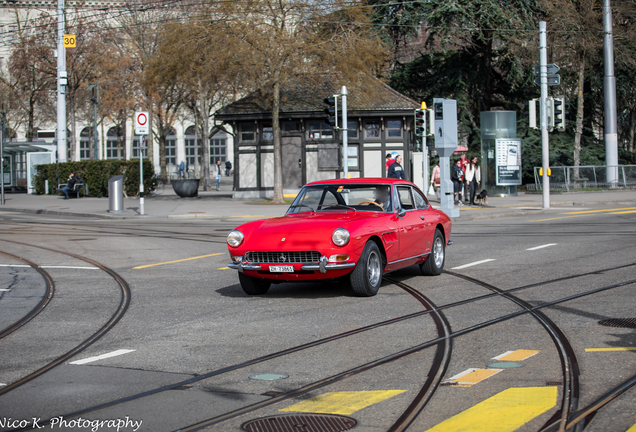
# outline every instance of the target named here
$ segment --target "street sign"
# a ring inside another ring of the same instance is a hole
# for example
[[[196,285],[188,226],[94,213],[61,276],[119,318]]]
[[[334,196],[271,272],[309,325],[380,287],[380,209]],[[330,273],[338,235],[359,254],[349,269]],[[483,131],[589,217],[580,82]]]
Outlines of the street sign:
[[[134,126],[136,135],[149,135],[148,118],[148,112],[135,112],[135,119]]]
[[[547,73],[548,75],[552,74],[556,74],[560,69],[556,64],[548,64],[547,67]],[[535,65],[534,68],[534,75],[536,76],[540,76],[540,65]]]
[[[561,83],[560,75],[556,74],[548,74],[547,77],[547,84],[550,85],[560,85]],[[537,76],[533,82],[537,85],[541,85],[541,77]]]
[[[63,34],[63,43],[65,48],[75,48],[76,46],[76,35],[69,34],[65,34],[64,36]]]

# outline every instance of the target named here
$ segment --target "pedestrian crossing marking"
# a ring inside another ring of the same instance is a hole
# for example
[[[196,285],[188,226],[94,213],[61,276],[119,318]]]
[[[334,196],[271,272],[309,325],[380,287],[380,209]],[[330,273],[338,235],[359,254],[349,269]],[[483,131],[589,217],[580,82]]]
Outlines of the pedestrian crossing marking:
[[[493,358],[494,360],[505,361],[522,361],[535,355],[539,353],[539,350],[531,350],[519,349],[521,350],[509,351],[498,356]]]
[[[469,387],[482,381],[502,371],[504,369],[487,369],[471,368],[446,380],[445,383],[455,383],[459,387]]]
[[[440,423],[426,432],[452,432],[469,431],[492,432],[512,432],[543,413],[556,406],[558,393],[557,387],[528,387],[524,388],[509,388]]]
[[[384,390],[382,391],[355,391],[333,392],[327,393],[317,396],[280,410],[286,412],[303,412],[329,414],[350,415],[364,408],[383,401],[402,393],[406,392],[406,390]]]

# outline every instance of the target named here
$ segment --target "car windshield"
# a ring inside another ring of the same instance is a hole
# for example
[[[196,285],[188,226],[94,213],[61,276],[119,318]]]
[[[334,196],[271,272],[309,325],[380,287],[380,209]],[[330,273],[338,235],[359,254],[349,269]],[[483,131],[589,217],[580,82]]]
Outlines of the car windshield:
[[[306,212],[331,211],[352,211],[381,212],[392,211],[391,186],[384,184],[330,184],[305,186],[300,192],[287,212],[287,214]]]

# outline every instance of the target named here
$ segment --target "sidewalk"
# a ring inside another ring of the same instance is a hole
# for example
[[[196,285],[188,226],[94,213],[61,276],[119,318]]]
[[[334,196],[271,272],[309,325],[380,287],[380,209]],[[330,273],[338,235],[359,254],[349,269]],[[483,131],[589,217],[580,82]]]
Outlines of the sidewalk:
[[[258,199],[232,199],[232,179],[223,177],[220,191],[199,191],[197,198],[181,198],[175,194],[170,185],[166,185],[165,191],[161,195],[144,198],[144,214],[141,216],[140,201],[137,197],[123,199],[123,211],[119,213],[109,213],[109,198],[72,198],[64,201],[63,196],[18,194],[5,193],[5,206],[0,205],[0,212],[21,212],[67,216],[79,216],[110,219],[176,218],[185,219],[209,219],[232,218],[256,219],[283,215],[290,204],[272,205]],[[552,214],[566,210],[578,209],[594,206],[610,206],[618,208],[628,206],[636,207],[636,191],[630,190],[553,194],[550,194],[550,209],[543,209],[543,198],[541,194],[532,194],[520,193],[515,197],[488,197],[488,205],[480,206],[460,206],[460,217],[455,221],[475,220],[535,214]],[[439,209],[439,204],[433,195],[430,204]]]

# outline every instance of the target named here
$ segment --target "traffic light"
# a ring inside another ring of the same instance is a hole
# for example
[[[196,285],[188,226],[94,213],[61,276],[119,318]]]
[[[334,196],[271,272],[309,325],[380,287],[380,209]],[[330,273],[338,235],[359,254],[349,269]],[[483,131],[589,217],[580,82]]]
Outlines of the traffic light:
[[[538,129],[537,122],[537,105],[538,99],[533,99],[524,105],[527,107],[527,111],[524,114],[528,115],[528,120],[525,122],[528,123],[529,128]]]
[[[329,97],[324,99],[324,103],[327,104],[327,108],[324,109],[324,111],[327,115],[326,123],[335,128],[339,127],[338,126],[337,121],[337,99],[334,95],[334,97]]]
[[[555,126],[555,115],[554,102],[554,98],[552,97],[548,97],[547,100],[548,122],[548,128],[550,132],[552,132]]]
[[[415,109],[414,118],[414,131],[416,137],[422,137],[426,136],[426,127],[427,113],[425,108],[423,109]]]
[[[567,121],[566,116],[568,112],[566,109],[567,105],[566,101],[564,96],[559,96],[553,99],[553,101],[554,126],[555,126],[557,130],[562,132],[565,131]]]

